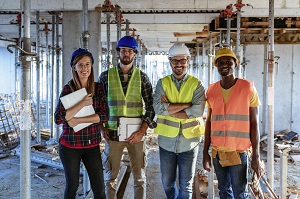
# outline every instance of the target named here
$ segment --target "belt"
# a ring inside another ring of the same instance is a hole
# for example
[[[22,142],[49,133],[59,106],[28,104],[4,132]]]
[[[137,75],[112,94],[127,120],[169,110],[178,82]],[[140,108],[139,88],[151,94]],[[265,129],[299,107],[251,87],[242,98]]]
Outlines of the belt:
[[[113,141],[119,141],[119,135],[117,130],[109,130],[109,139]]]

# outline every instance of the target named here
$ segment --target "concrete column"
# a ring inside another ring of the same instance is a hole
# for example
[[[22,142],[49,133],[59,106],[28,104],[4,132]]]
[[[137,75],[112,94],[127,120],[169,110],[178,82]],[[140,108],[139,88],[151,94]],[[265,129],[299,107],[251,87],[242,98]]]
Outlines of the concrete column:
[[[82,30],[81,22],[82,24],[82,11],[69,11],[71,12],[64,11],[64,18],[62,26],[62,38],[63,42],[62,47],[63,51],[62,66],[62,73],[63,75],[62,80],[62,84],[65,85],[72,77],[71,72],[70,61],[72,52],[80,47],[80,43]],[[99,16],[99,12],[95,11],[89,11],[88,13],[90,21],[89,22],[89,32],[91,36],[89,40],[89,51],[93,54],[94,60],[94,68],[95,80],[99,79],[98,78],[99,70],[99,58],[98,56],[100,51],[99,50],[100,47],[99,42],[99,35],[98,31],[101,24],[96,20]]]

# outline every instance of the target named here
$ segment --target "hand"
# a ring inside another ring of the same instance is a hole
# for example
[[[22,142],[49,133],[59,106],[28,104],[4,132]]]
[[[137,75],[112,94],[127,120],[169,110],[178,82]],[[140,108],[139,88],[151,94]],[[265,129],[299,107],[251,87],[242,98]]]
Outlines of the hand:
[[[203,154],[203,167],[206,171],[210,172],[212,167],[211,160],[211,156],[207,153],[208,154]]]
[[[253,155],[252,157],[251,166],[254,171],[257,175],[257,178],[260,179],[260,178],[263,174],[265,170],[265,166],[263,161],[261,160],[259,156],[255,156]]]
[[[135,144],[141,141],[145,133],[139,132],[141,131],[137,131],[133,133],[132,133],[130,137],[126,138],[125,141],[129,141],[130,143]]]
[[[88,106],[93,104],[92,94],[89,94],[85,96],[82,100],[84,106]]]
[[[79,123],[76,117],[71,118],[68,122],[68,124],[70,127],[74,127],[79,124]]]
[[[168,100],[166,96],[162,95],[161,97],[161,101],[165,103],[168,103]]]
[[[109,130],[107,128],[103,127],[101,127],[101,133],[105,140],[108,141],[109,139]]]

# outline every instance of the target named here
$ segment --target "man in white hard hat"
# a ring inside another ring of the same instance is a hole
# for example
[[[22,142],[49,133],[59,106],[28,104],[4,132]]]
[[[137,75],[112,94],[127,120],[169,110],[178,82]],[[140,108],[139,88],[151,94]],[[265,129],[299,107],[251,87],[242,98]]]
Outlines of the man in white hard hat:
[[[198,148],[201,138],[204,133],[204,126],[202,117],[206,99],[205,96],[205,89],[202,82],[197,78],[187,74],[187,69],[191,56],[188,48],[183,44],[174,44],[169,51],[169,60],[172,70],[172,74],[160,79],[157,83],[153,100],[155,113],[158,115],[157,120],[157,126],[154,133],[158,134],[158,139],[160,154],[160,164],[162,176],[162,181],[165,192],[168,199],[192,199],[192,187],[195,170]],[[176,183],[177,173],[177,167],[179,175],[179,187],[178,189]]]

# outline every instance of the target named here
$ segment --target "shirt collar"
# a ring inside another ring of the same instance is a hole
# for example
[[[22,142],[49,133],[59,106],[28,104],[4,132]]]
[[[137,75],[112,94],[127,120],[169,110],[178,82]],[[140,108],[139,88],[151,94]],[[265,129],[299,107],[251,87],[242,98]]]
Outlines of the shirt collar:
[[[120,67],[119,63],[118,66],[117,66],[119,74],[124,74]],[[133,65],[132,68],[130,70],[128,74],[132,74],[133,71],[135,67]]]
[[[176,79],[173,74],[171,75],[173,83],[174,82],[181,82],[179,83],[184,82],[187,80],[188,76],[187,72],[184,77],[182,78],[184,79],[178,80]]]

